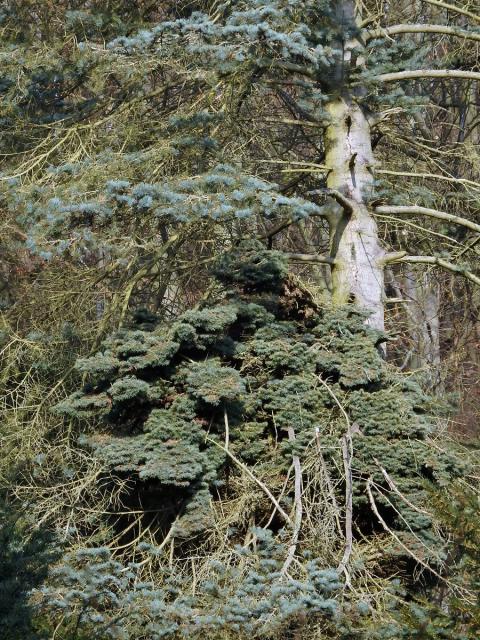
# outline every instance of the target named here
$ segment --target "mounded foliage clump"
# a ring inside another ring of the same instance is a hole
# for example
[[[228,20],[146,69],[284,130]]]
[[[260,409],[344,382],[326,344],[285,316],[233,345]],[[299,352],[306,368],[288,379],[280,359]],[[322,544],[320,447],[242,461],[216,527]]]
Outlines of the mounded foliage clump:
[[[74,418],[100,418],[98,430],[83,440],[103,462],[107,472],[135,479],[137,490],[164,492],[166,500],[173,493],[182,495],[182,506],[178,505],[175,537],[186,538],[209,526],[211,490],[224,485],[229,459],[225,444],[226,419],[230,449],[242,463],[286,473],[294,453],[302,457],[317,434],[334,475],[334,459],[339,453],[338,439],[348,431],[345,411],[353,428],[355,487],[358,516],[365,519],[365,482],[370,476],[376,485],[389,491],[383,467],[403,495],[416,506],[421,504],[423,495],[421,478],[445,480],[454,469],[455,460],[434,454],[425,440],[433,429],[429,413],[429,399],[415,382],[384,364],[378,348],[386,337],[364,324],[365,315],[351,306],[334,310],[317,306],[310,295],[287,274],[287,264],[281,253],[265,250],[256,243],[248,243],[220,257],[214,271],[219,285],[215,302],[210,300],[183,314],[172,325],[150,323],[121,330],[104,341],[100,353],[77,361],[77,369],[85,375],[86,384],[58,406],[56,410]],[[392,512],[387,518],[394,529],[428,535],[429,521],[391,492]],[[288,428],[295,432],[295,445],[288,437]]]
[[[350,580],[362,564],[361,558],[351,559],[345,537],[350,492],[353,496],[353,536],[383,537],[382,574],[386,576],[411,562],[438,565],[442,558],[442,545],[425,508],[425,482],[444,483],[461,471],[455,458],[428,444],[433,430],[428,399],[412,379],[386,365],[378,347],[387,337],[365,325],[365,316],[353,307],[334,309],[317,305],[307,290],[288,274],[286,258],[254,241],[236,247],[218,259],[214,269],[217,285],[208,298],[170,324],[158,323],[144,312],[137,315],[136,322],[107,338],[97,354],[76,363],[86,383],[55,409],[85,426],[82,442],[102,464],[104,483],[121,480],[125,486],[121,505],[143,515],[150,542],[132,545],[127,529],[122,535],[120,548],[129,548],[133,565],[150,553],[159,558],[169,549],[170,563],[188,561],[200,544],[206,558],[215,556],[215,533],[223,516],[222,548],[224,552],[211,588],[202,581],[188,605],[178,600],[183,588],[162,586],[158,616],[184,614],[169,629],[162,625],[150,637],[181,637],[188,626],[190,638],[195,634],[185,617],[190,608],[200,634],[222,629],[228,620],[228,631],[270,637],[284,624],[297,624],[300,616],[339,616],[339,609],[328,593],[339,588],[344,566],[339,559],[347,557],[345,579]],[[67,560],[67,573],[57,572],[51,587],[61,600],[73,589],[77,597],[86,561],[114,563],[114,558],[100,559],[94,556]],[[242,499],[241,477],[249,484],[249,495],[234,516],[228,506]],[[328,550],[319,530],[328,513],[332,523]],[[266,595],[259,606],[253,607],[249,599],[256,592]],[[251,556],[248,571],[238,569],[246,554]],[[122,573],[129,605],[129,572]],[[217,618],[205,620],[206,611],[217,610]],[[93,603],[88,605],[93,616],[99,612]]]

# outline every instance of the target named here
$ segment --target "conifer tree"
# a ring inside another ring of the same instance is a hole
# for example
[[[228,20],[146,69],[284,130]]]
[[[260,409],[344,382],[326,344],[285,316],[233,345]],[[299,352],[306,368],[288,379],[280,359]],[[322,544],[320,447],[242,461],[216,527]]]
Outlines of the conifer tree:
[[[67,386],[73,393],[61,402],[38,440],[29,436],[30,459],[22,462],[17,491],[48,491],[44,460],[52,442],[64,439],[74,452],[70,459],[93,462],[94,470],[87,483],[77,482],[84,470],[57,459],[52,473],[71,498],[43,515],[70,550],[31,599],[45,634],[92,638],[267,637],[363,636],[363,618],[397,588],[389,580],[397,570],[409,579],[421,567],[429,583],[441,584],[446,562],[442,525],[427,506],[426,484],[443,485],[466,470],[456,455],[437,445],[431,402],[413,379],[383,361],[385,297],[393,293],[403,303],[398,270],[405,264],[416,279],[415,265],[441,268],[477,286],[480,280],[472,257],[478,249],[478,151],[475,146],[480,23],[472,2],[462,6],[434,0],[414,4],[344,0],[254,0],[147,3],[46,1],[12,2],[2,8],[1,151],[4,162],[0,179],[5,236],[32,258],[29,274],[73,271],[86,295],[95,336],[70,325],[17,337],[27,323],[9,291],[3,338],[23,345],[4,370],[14,371],[1,408],[24,428],[42,415],[27,399],[19,412],[14,401],[29,375],[45,391],[41,411]],[[424,619],[433,610],[439,619],[430,636],[454,628],[438,608],[406,608],[401,622],[368,630],[365,637],[425,636]],[[318,296],[313,296],[290,273],[292,265],[311,265]],[[46,362],[36,354],[41,343],[65,356]],[[411,313],[412,334],[432,336],[432,323],[420,327]],[[69,365],[76,347],[82,353],[73,376]],[[2,278],[20,270],[1,265]],[[24,440],[22,429],[8,442]]]
[[[220,209],[211,210],[206,193],[195,213],[228,224],[233,219],[273,220],[265,232],[272,238],[280,221],[280,229],[311,216],[326,250],[320,255],[293,255],[291,259],[328,265],[327,286],[336,305],[352,300],[371,313],[368,322],[381,330],[384,322],[384,273],[386,266],[404,263],[436,266],[464,276],[476,285],[479,277],[466,266],[464,252],[446,254],[428,246],[427,255],[408,255],[409,248],[388,225],[381,241],[377,225],[378,219],[420,217],[452,236],[479,231],[474,200],[480,187],[469,174],[475,162],[473,148],[461,143],[459,154],[449,139],[458,169],[453,177],[439,160],[428,168],[420,153],[422,144],[436,153],[435,133],[429,136],[425,108],[437,112],[450,86],[460,93],[462,142],[468,134],[477,83],[478,18],[472,10],[424,0],[423,13],[385,5],[378,16],[375,5],[347,0],[325,0],[318,2],[268,1],[167,5],[157,24],[153,24],[156,15],[144,15],[145,28],[110,40],[106,50],[98,50],[98,34],[112,32],[98,8],[88,17],[69,11],[68,21],[81,39],[69,81],[63,72],[32,75],[27,108],[21,111],[21,119],[47,117],[69,138],[83,129],[75,123],[87,121],[102,131],[105,109],[99,96],[83,103],[63,97],[65,84],[79,83],[86,91],[90,74],[127,71],[133,80],[119,90],[114,111],[134,100],[149,102],[149,94],[166,98],[177,89],[182,76],[191,82],[192,108],[186,96],[186,114],[170,114],[169,125],[148,134],[157,138],[177,132],[169,142],[171,152],[185,162],[180,173],[204,173],[227,160],[236,165],[234,173],[262,174],[272,181],[272,194],[253,204],[240,181]],[[26,199],[32,246],[54,239],[55,251],[65,251],[65,228],[81,224],[103,233],[113,214],[103,204],[102,184],[96,183],[99,202],[74,202],[87,185],[74,178],[65,201],[34,196]],[[156,198],[138,185],[138,204],[128,196],[116,198],[149,216]],[[426,139],[419,146],[399,145],[394,159],[389,147],[382,148],[382,136],[395,145],[395,136],[420,135]],[[452,186],[469,216],[448,212],[457,206],[443,186]],[[275,185],[283,167],[300,175],[292,184]],[[143,164],[139,151],[147,142],[140,137],[125,161]],[[304,199],[310,207],[299,204],[294,214],[282,198],[291,194]],[[81,164],[70,167],[59,164],[58,172],[80,175],[85,171]],[[160,65],[164,79],[159,88],[152,74],[153,65]],[[46,144],[50,161],[55,158],[57,143]],[[13,99],[17,90],[7,76],[5,87]],[[75,244],[91,244],[91,235],[82,233]],[[239,144],[234,142],[237,118],[242,121]],[[47,220],[31,214],[33,209],[48,210]],[[18,175],[23,175],[39,166],[36,160]],[[276,132],[280,130],[286,143],[274,143]],[[385,176],[399,176],[395,185],[385,183]],[[252,226],[243,224],[241,234],[252,234]],[[53,96],[62,83],[62,99]],[[40,249],[45,257],[52,255],[52,249]],[[457,107],[451,107],[454,126]],[[216,190],[225,198],[219,181]],[[143,168],[142,182],[149,182]],[[267,109],[276,114],[268,119]]]
[[[92,525],[114,551],[122,549],[128,564],[123,568],[104,547],[65,556],[44,591],[39,593],[41,611],[66,629],[78,619],[79,629],[86,633],[96,621],[119,634],[124,625],[131,630],[124,637],[142,637],[150,631],[161,637],[221,637],[244,637],[252,632],[263,638],[281,637],[281,630],[302,628],[301,616],[318,632],[330,624],[336,630],[348,622],[347,608],[365,606],[354,597],[345,610],[328,595],[362,575],[362,551],[354,551],[353,537],[378,535],[384,542],[380,571],[387,575],[412,562],[437,575],[442,562],[444,544],[425,508],[425,478],[439,485],[462,473],[465,468],[455,456],[441,451],[433,453],[428,438],[434,436],[427,398],[413,381],[407,381],[384,363],[376,347],[386,336],[364,324],[364,314],[351,307],[336,311],[320,306],[288,273],[288,265],[282,253],[264,249],[259,242],[247,242],[222,256],[213,268],[218,282],[210,300],[183,314],[170,326],[139,314],[137,324],[110,336],[94,356],[77,361],[77,369],[86,375],[84,386],[58,405],[55,410],[82,425],[82,443],[100,462],[100,481],[105,491],[116,482],[125,488],[114,500],[128,507],[107,529],[101,515]],[[158,579],[142,587],[143,614],[133,586],[147,563]],[[254,489],[241,511],[228,515],[229,505],[242,499],[242,475]],[[210,575],[193,596],[185,599],[191,565],[193,574]],[[177,584],[167,582],[167,562],[183,577]],[[260,587],[263,599],[253,604]],[[114,502],[105,509],[114,515]]]

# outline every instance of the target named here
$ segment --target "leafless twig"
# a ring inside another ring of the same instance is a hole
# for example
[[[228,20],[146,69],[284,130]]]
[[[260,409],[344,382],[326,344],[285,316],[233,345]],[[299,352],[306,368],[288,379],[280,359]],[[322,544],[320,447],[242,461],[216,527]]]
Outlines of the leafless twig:
[[[287,573],[288,569],[294,558],[301,528],[303,512],[302,497],[302,473],[300,460],[299,456],[294,454],[293,456],[293,464],[295,473],[294,496],[295,513],[294,520],[294,527],[292,540],[288,550],[287,556],[281,571],[281,575],[283,576]],[[295,443],[295,433],[293,427],[287,427],[289,441],[293,444]]]

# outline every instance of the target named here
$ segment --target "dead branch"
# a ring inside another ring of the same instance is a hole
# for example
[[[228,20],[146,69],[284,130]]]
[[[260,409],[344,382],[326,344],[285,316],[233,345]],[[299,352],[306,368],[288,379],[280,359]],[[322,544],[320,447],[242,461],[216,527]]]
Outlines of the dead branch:
[[[294,454],[292,457],[295,475],[294,490],[294,499],[295,511],[293,537],[289,547],[286,559],[281,570],[281,575],[284,576],[287,572],[294,558],[297,546],[302,523],[303,512],[302,497],[302,470],[299,456]],[[287,430],[290,443],[294,444],[296,439],[294,429],[288,426]]]
[[[247,475],[253,481],[260,487],[273,503],[280,514],[289,525],[293,527],[293,524],[289,515],[285,512],[271,492],[265,484],[251,472],[249,468],[245,465],[229,450],[211,438],[207,436],[206,440],[210,442],[224,451]]]

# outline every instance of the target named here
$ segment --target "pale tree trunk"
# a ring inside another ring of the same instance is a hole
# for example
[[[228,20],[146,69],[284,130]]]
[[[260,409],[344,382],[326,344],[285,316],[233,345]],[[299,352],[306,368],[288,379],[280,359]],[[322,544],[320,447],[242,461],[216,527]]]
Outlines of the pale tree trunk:
[[[425,371],[432,386],[438,386],[440,379],[440,325],[439,321],[440,293],[438,284],[426,273],[417,274],[408,268],[404,278],[404,292],[408,301],[407,306],[410,327],[409,331],[413,341],[413,352],[409,363],[411,371],[421,369]]]
[[[332,73],[334,91],[326,105],[327,119],[324,132],[325,162],[328,169],[327,186],[337,201],[337,211],[330,219],[330,256],[333,262],[332,271],[332,296],[334,304],[338,305],[353,302],[371,314],[366,323],[382,331],[384,327],[384,289],[383,260],[385,253],[379,241],[376,222],[368,208],[368,202],[372,195],[374,160],[371,141],[370,125],[366,114],[355,100],[355,95],[347,90],[350,67],[355,67],[361,60],[359,53],[360,42],[338,40],[333,44],[340,53]],[[337,18],[345,29],[359,27],[361,23],[361,3],[357,0],[338,0],[335,7]],[[356,53],[352,56],[352,49],[356,46]]]
[[[401,303],[406,317],[406,328],[409,341],[408,351],[402,364],[401,369],[407,368],[412,371],[422,370],[425,374],[430,386],[438,390],[442,388],[441,354],[440,345],[440,307],[441,303],[440,286],[438,282],[431,273],[417,271],[407,267],[401,276],[396,276],[391,269],[387,269],[388,283]]]
[[[331,218],[330,253],[333,260],[332,275],[333,302],[338,305],[353,302],[371,314],[366,323],[382,331],[384,327],[384,250],[380,244],[376,223],[367,205],[372,193],[374,156],[372,151],[370,126],[366,115],[352,97],[346,95],[330,101],[327,105],[328,119],[324,139],[326,152],[325,163],[328,168],[327,188],[339,193],[349,201],[338,205],[336,215]]]

